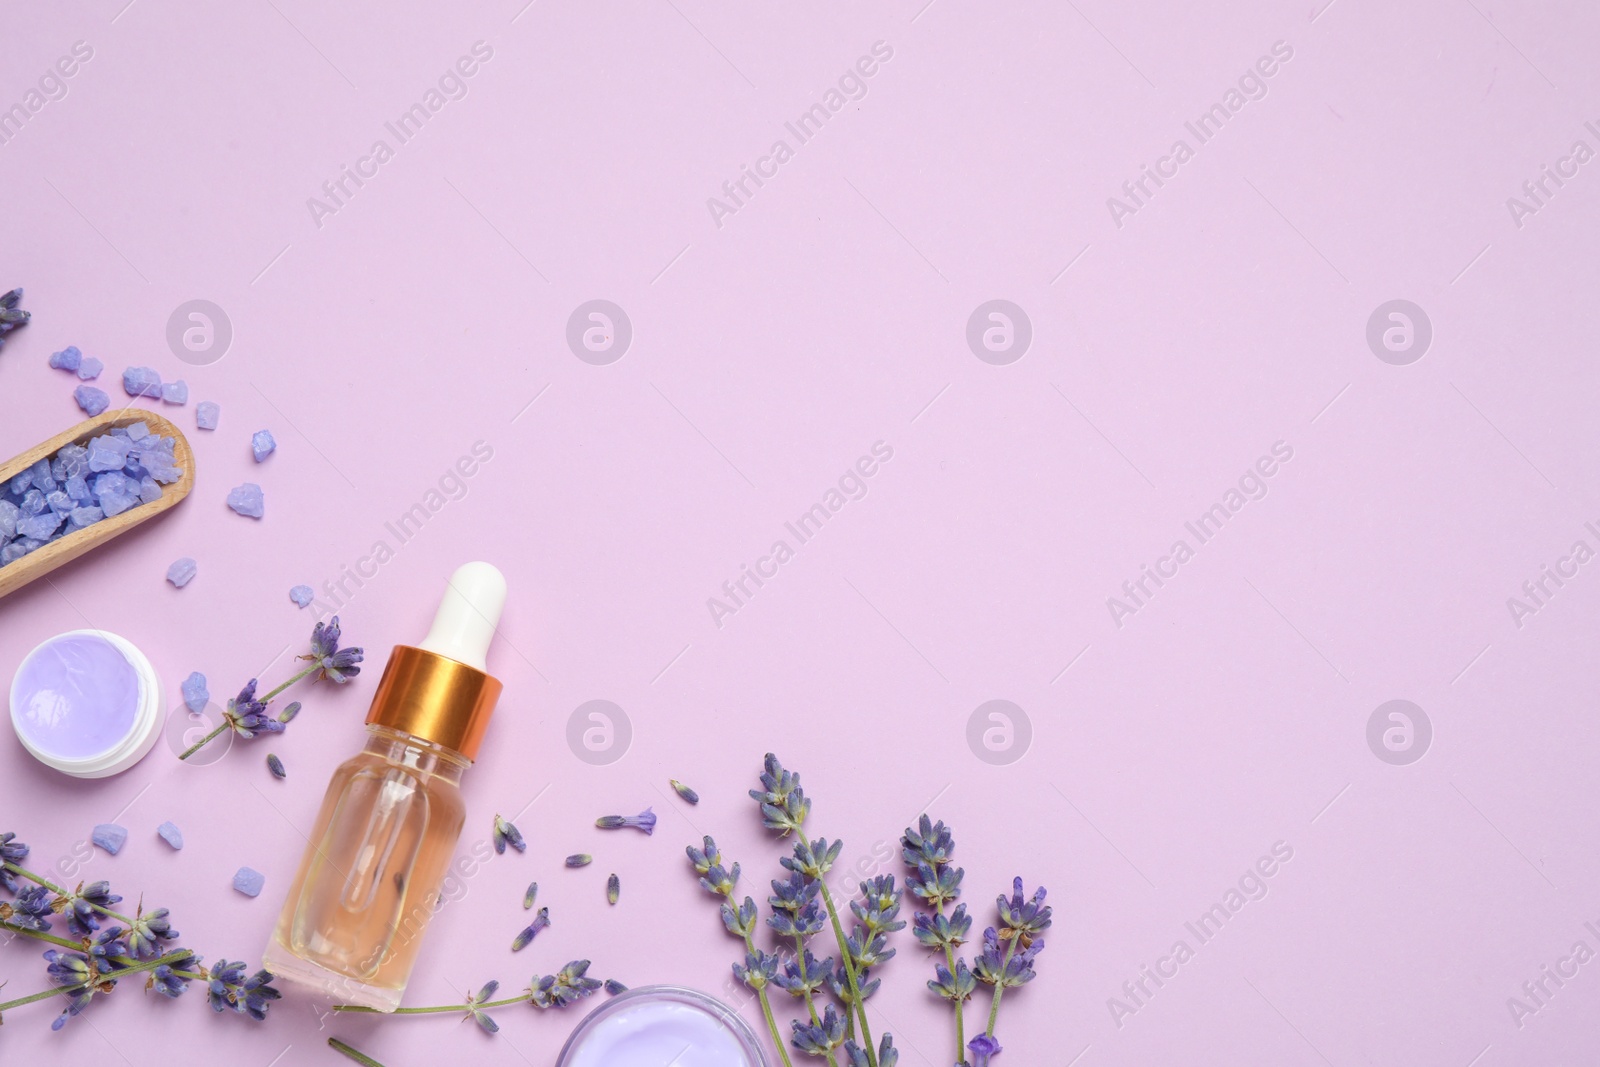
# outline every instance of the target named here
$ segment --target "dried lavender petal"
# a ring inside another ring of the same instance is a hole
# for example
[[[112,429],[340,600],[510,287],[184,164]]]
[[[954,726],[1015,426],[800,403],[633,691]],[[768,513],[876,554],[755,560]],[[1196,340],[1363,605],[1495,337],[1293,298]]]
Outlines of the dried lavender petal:
[[[622,983],[614,979],[607,979],[604,983],[604,988],[609,995],[615,996],[628,990],[628,987]]]
[[[266,757],[266,763],[269,770],[275,778],[282,780],[287,778],[286,770],[280,758],[270,752]]]
[[[593,860],[592,855],[586,854],[574,854],[568,856],[565,860],[565,866],[569,868],[581,868],[589,865]]]

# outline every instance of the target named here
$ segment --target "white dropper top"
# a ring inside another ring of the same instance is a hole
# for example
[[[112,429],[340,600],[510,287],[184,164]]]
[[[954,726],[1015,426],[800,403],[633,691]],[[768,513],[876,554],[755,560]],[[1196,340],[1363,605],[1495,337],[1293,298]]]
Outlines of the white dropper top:
[[[486,656],[501,615],[507,592],[506,579],[496,567],[484,562],[470,562],[459,567],[451,576],[428,635],[419,647],[465,664],[487,673]]]

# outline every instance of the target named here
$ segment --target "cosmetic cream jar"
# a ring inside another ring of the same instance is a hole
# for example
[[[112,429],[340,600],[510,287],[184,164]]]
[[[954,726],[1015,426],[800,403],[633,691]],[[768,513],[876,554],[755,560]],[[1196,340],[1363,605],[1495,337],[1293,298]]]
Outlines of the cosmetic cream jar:
[[[161,683],[147,658],[133,644],[113,633],[95,630],[76,630],[49,639],[30,652],[18,668],[10,690],[11,723],[22,745],[41,763],[78,778],[105,778],[128,769],[150,752],[161,730]]]
[[[659,1067],[670,1062],[674,1067],[767,1067],[767,1061],[754,1035],[738,1014],[722,1002],[691,989],[660,985],[631,989],[608,1000],[580,1022],[564,1046],[556,1067]]]

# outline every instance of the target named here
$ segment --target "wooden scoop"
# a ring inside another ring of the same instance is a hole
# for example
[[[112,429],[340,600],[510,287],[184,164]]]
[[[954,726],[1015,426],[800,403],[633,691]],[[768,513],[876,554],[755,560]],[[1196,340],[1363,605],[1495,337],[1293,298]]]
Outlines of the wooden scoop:
[[[144,422],[152,433],[173,438],[175,463],[184,471],[179,481],[162,487],[161,499],[148,503],[143,503],[50,542],[26,556],[0,568],[0,599],[12,592],[141,523],[171,509],[188,495],[194,483],[194,457],[185,436],[172,422],[146,409],[125,408],[119,411],[102,413],[0,464],[0,483],[6,482],[34,465],[41,458],[52,457],[67,444],[86,445],[89,439],[115,428]]]

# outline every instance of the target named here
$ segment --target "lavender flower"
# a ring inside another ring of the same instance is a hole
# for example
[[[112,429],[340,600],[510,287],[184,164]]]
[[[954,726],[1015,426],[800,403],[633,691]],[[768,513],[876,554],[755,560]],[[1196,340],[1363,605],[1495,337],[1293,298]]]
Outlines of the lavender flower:
[[[117,968],[112,959],[116,957],[127,957],[129,950],[124,936],[126,931],[120,926],[109,926],[95,934],[89,941],[87,950],[92,961],[101,974],[108,974]]]
[[[792,1024],[793,1031],[792,1044],[799,1051],[818,1057],[831,1057],[845,1042],[846,1020],[837,1013],[833,1006],[829,1004],[819,1022],[812,1023],[795,1020]]]
[[[782,958],[781,966],[771,978],[772,983],[797,998],[804,999],[812,997],[825,986],[835,963],[831,957],[820,961],[807,948],[802,950],[802,956],[786,956]]]
[[[532,923],[520,932],[512,943],[512,951],[516,952],[526,947],[537,935],[541,931],[551,925],[548,906],[540,909]]]
[[[602,986],[602,981],[585,976],[590,960],[576,960],[570,962],[555,974],[541,978],[536,976],[529,987],[530,1003],[540,1009],[562,1008],[589,996]]]
[[[0,348],[4,347],[5,335],[17,328],[27,325],[31,318],[31,313],[18,307],[25,291],[19,287],[0,295]]]
[[[861,1048],[853,1038],[846,1040],[843,1049],[846,1058],[840,1062],[850,1067],[869,1067],[871,1060],[866,1049]],[[898,1051],[893,1045],[892,1035],[885,1032],[877,1053],[877,1067],[896,1067],[898,1059]]]
[[[526,843],[520,831],[509,821],[496,814],[494,818],[493,835],[493,844],[497,854],[504,854],[508,845],[519,853],[526,852]]]
[[[48,931],[51,925],[48,917],[54,913],[50,892],[46,887],[36,885],[22,888],[13,903],[0,903],[0,919],[18,928],[42,932]]]
[[[219,1013],[231,1008],[235,1012],[248,1015],[258,1021],[264,1020],[271,1001],[279,999],[282,994],[269,984],[273,977],[265,968],[246,978],[244,963],[221,960],[210,969],[208,985],[208,996],[213,1010]]]
[[[913,935],[924,947],[936,949],[958,948],[965,943],[973,921],[967,912],[965,904],[960,904],[949,916],[941,914],[930,915],[918,913],[913,920]]]
[[[146,915],[141,904],[135,918],[131,924],[128,939],[132,955],[138,959],[154,959],[166,951],[160,942],[176,940],[181,934],[171,928],[168,908],[159,908]]]
[[[64,994],[67,1005],[51,1025],[52,1031],[59,1031],[69,1019],[82,1013],[89,1005],[95,992],[109,992],[116,982],[100,976],[88,957],[79,953],[66,953],[51,949],[42,954],[47,962],[47,973],[51,983],[71,990]]]
[[[499,986],[499,981],[491,980],[482,987],[477,994],[467,996],[466,1001],[466,1008],[468,1015],[481,1029],[490,1034],[498,1033],[500,1027],[483,1008],[483,1005],[492,1000]]]
[[[935,963],[935,978],[927,982],[928,988],[942,998],[954,1002],[958,1007],[971,997],[976,988],[976,981],[965,960],[957,959],[954,974],[944,962]]]
[[[1021,986],[1035,978],[1033,962],[1044,947],[1044,940],[1037,939],[1025,949],[1017,952],[1016,945],[1021,943],[1020,939],[1011,942],[1003,949],[995,928],[989,927],[983,935],[983,949],[975,961],[973,967],[977,980],[996,988],[997,995],[1001,989]]]
[[[787,880],[772,880],[774,895],[768,898],[774,914],[768,919],[768,924],[781,937],[809,937],[819,932],[825,923],[826,918],[819,896],[820,883],[797,872],[792,872]]]
[[[325,677],[336,683],[343,684],[360,673],[360,664],[365,656],[361,647],[339,649],[338,645],[341,635],[339,617],[335,615],[328,623],[318,622],[314,627],[311,653],[299,658],[314,661],[319,679]]]
[[[1039,933],[1051,926],[1052,908],[1044,904],[1046,893],[1045,887],[1039,887],[1030,901],[1025,901],[1022,877],[1015,877],[1013,884],[1013,893],[1010,899],[1001,894],[997,901],[1001,922],[1006,932],[1001,936],[1017,939],[1022,947],[1027,947]]]
[[[24,843],[15,841],[15,834],[11,832],[0,833],[0,885],[15,896],[18,891],[13,865],[21,863],[29,853],[29,847]]]
[[[652,835],[658,820],[650,807],[636,816],[621,816],[613,815],[603,816],[596,820],[596,826],[601,829],[612,830],[627,828],[639,829],[647,835]]]
[[[228,727],[241,737],[251,739],[259,734],[273,734],[285,732],[285,723],[267,713],[267,704],[256,699],[257,679],[251,679],[243,688],[236,697],[229,700],[223,716]]]
[[[799,775],[784,769],[774,754],[767,753],[764,760],[764,771],[760,776],[761,789],[750,790],[749,794],[760,806],[764,825],[783,836],[801,830],[810,810],[810,801],[801,790]]]
[[[830,841],[821,837],[809,842],[802,836],[795,843],[792,856],[780,859],[780,865],[788,870],[802,874],[813,879],[822,879],[827,875],[842,850],[843,840]]]
[[[147,990],[153,989],[161,995],[174,999],[180,996],[187,990],[189,982],[193,979],[193,972],[199,969],[201,965],[199,957],[190,955],[158,966],[152,971],[146,985]]]
[[[747,949],[745,961],[741,964],[734,964],[732,968],[735,977],[751,989],[759,991],[774,981],[780,962],[779,957],[755,948]]]
[[[109,882],[103,880],[86,885],[80,884],[77,889],[57,901],[57,907],[66,917],[67,928],[75,937],[88,938],[99,929],[100,909],[107,909],[121,901],[122,897],[111,893]]]
[[[989,1067],[991,1059],[1002,1051],[1000,1044],[995,1038],[986,1034],[981,1034],[968,1042],[967,1047],[972,1052],[971,1067]]]

